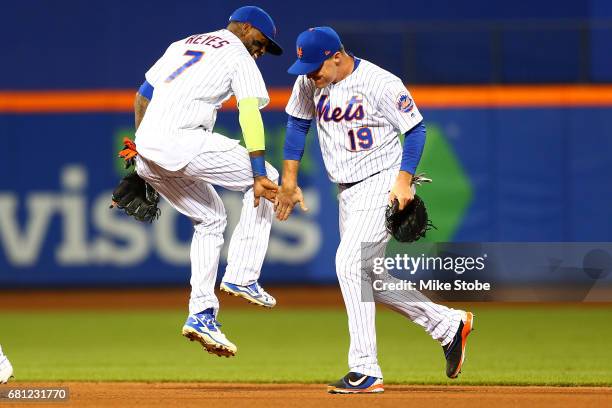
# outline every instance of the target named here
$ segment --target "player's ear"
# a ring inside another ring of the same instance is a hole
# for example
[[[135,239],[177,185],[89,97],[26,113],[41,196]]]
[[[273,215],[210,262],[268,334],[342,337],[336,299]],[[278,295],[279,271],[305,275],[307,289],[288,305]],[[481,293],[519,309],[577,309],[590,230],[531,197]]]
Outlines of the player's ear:
[[[253,27],[252,26],[250,23],[243,23],[242,27],[242,31],[244,35],[248,35],[251,31]]]
[[[341,62],[342,53],[339,51],[337,51],[332,57],[333,60],[336,65],[339,65]]]

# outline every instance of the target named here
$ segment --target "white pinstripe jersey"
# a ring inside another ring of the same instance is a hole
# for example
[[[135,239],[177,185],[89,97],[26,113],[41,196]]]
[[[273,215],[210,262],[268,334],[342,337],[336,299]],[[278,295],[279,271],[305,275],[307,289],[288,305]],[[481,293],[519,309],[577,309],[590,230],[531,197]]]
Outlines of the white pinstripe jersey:
[[[154,94],[136,134],[137,149],[142,156],[169,170],[177,170],[183,167],[202,151],[224,151],[233,148],[238,142],[212,133],[218,108],[234,94],[237,100],[250,97],[258,97],[260,109],[267,105],[269,98],[262,76],[254,60],[237,36],[225,29],[214,32],[194,35],[171,44],[163,55],[148,71],[145,76],[147,81],[154,87]]]
[[[316,119],[317,131],[326,169],[332,182],[339,183],[348,183],[362,180],[377,172],[399,166],[401,161],[402,151],[397,132],[405,133],[423,120],[409,92],[398,77],[368,61],[361,59],[356,69],[347,77],[338,83],[329,85],[322,89],[316,89],[313,82],[304,75],[297,77],[286,111],[289,115],[303,119]]]

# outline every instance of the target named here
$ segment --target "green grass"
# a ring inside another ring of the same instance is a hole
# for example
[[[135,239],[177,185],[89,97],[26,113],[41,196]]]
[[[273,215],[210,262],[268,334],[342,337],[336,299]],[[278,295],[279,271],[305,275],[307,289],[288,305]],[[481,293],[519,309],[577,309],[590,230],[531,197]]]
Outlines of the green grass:
[[[225,310],[220,317],[224,331],[239,347],[238,357],[228,359],[208,355],[195,343],[190,343],[178,333],[186,315],[179,311],[131,312],[74,312],[0,313],[0,341],[13,363],[18,381],[50,381],[63,380],[299,382],[325,382],[336,379],[346,372],[348,339],[344,310],[263,310],[254,308],[242,310]],[[439,384],[528,384],[569,385],[612,385],[612,325],[612,309],[562,308],[558,309],[500,308],[476,309],[476,330],[470,337],[467,359],[460,379],[452,382],[445,378],[442,349],[418,327],[400,316],[381,308],[377,314],[379,358],[387,383]]]

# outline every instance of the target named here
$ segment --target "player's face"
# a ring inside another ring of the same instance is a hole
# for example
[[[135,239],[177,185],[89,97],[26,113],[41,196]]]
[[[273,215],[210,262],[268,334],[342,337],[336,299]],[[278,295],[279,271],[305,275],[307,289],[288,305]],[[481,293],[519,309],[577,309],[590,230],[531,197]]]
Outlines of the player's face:
[[[256,59],[265,54],[269,40],[257,29],[251,26],[246,31],[242,39],[242,41],[245,46],[250,54]]]
[[[337,53],[333,56],[324,61],[324,62],[319,69],[308,74],[307,75],[308,78],[314,81],[315,87],[321,89],[336,81],[338,74],[338,62]]]

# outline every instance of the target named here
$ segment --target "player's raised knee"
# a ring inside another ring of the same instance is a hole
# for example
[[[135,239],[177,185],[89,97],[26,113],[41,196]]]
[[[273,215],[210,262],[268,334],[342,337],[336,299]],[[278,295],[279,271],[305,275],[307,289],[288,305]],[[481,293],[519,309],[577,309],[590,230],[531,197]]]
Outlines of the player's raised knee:
[[[227,225],[227,217],[224,209],[223,210],[213,215],[207,215],[205,219],[199,222],[194,222],[194,229],[198,232],[208,234],[215,233],[219,233],[222,235]]]

